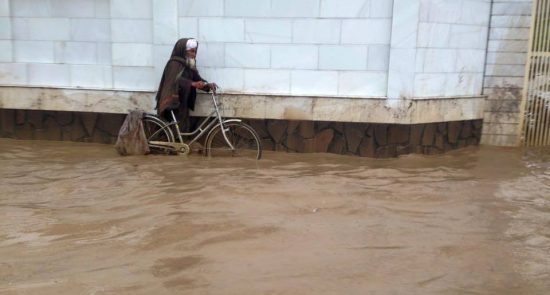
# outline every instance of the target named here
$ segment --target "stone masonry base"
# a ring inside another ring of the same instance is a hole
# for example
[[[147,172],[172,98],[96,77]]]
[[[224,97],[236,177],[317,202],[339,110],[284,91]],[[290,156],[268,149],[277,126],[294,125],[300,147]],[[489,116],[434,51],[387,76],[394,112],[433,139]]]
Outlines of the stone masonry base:
[[[482,120],[459,121],[408,125],[392,124],[358,123],[278,120],[243,120],[254,128],[261,137],[264,150],[312,153],[330,153],[368,157],[394,157],[408,153],[437,154],[471,145],[479,145],[481,134]],[[114,143],[125,116],[120,114],[51,111],[0,109],[0,137],[30,140],[44,140],[90,142],[109,144]],[[192,118],[191,124],[196,124],[199,118]]]

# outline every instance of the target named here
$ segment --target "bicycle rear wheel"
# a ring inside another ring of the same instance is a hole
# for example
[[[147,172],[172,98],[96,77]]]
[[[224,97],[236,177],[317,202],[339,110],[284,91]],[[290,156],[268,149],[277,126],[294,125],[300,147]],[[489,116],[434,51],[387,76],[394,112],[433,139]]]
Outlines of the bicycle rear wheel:
[[[255,159],[260,159],[262,155],[262,149],[259,137],[253,128],[246,124],[241,122],[231,122],[223,124],[226,129],[226,133],[227,138],[231,143],[235,149],[232,150],[225,139],[222,131],[220,125],[217,125],[211,132],[206,140],[205,146],[206,148],[206,155],[216,157],[239,157]]]
[[[147,115],[142,120],[145,133],[148,143],[152,141],[169,142],[175,142],[174,137],[172,131],[163,120],[155,116]],[[152,153],[167,152],[169,151],[165,148],[162,148],[149,145],[150,149]]]

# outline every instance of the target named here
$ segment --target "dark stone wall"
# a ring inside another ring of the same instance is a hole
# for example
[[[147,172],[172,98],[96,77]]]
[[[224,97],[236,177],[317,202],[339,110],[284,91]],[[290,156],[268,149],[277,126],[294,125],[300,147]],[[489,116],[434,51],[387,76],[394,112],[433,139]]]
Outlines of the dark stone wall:
[[[326,152],[347,155],[356,155],[366,157],[395,157],[400,155],[412,153],[427,154],[438,154],[472,145],[478,145],[481,137],[482,120],[459,121],[408,125],[392,124],[328,122],[272,120],[245,120],[259,133],[265,150],[271,150],[293,152]]]
[[[126,115],[120,114],[94,113],[80,112],[45,111],[25,110],[0,109],[0,136],[6,138],[11,138],[27,140],[44,140],[65,141],[88,142],[111,144],[115,142],[119,130]]]
[[[482,120],[476,120],[407,125],[391,124],[298,121],[277,120],[243,120],[256,130],[262,139],[264,150],[312,153],[330,153],[368,157],[394,157],[408,153],[437,154],[471,145],[478,145],[481,135]],[[89,142],[114,144],[119,130],[126,116],[121,114],[22,110],[0,109],[0,137],[30,140],[47,140]],[[196,125],[200,118],[192,118],[191,124]]]

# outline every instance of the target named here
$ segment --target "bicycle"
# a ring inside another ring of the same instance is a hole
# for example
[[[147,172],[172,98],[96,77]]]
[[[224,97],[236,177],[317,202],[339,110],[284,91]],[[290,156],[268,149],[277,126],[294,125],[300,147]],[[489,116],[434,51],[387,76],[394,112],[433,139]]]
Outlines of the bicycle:
[[[147,139],[151,151],[165,151],[186,155],[190,153],[190,147],[193,143],[197,142],[206,134],[205,140],[203,145],[205,150],[204,155],[211,157],[225,156],[236,157],[245,157],[259,160],[262,155],[261,141],[257,133],[252,127],[245,123],[240,119],[224,119],[220,113],[221,104],[217,97],[217,93],[213,92],[211,94],[214,110],[206,117],[201,120],[197,128],[191,132],[180,132],[179,123],[173,111],[170,111],[172,122],[167,122],[162,118],[154,114],[145,114],[142,120],[144,129]],[[188,142],[184,141],[183,137],[192,137]]]

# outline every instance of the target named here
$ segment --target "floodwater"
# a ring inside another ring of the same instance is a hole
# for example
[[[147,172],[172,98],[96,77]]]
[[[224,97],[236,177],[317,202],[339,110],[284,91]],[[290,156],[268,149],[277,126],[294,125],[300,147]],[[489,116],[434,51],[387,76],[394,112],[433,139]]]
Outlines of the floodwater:
[[[197,156],[151,156],[119,157],[111,146],[60,142],[32,142],[0,139],[0,294],[550,294],[550,151],[524,151],[517,149],[473,148],[438,156],[409,155],[396,159],[371,159],[323,154],[267,153],[260,162],[232,159],[207,159]]]

